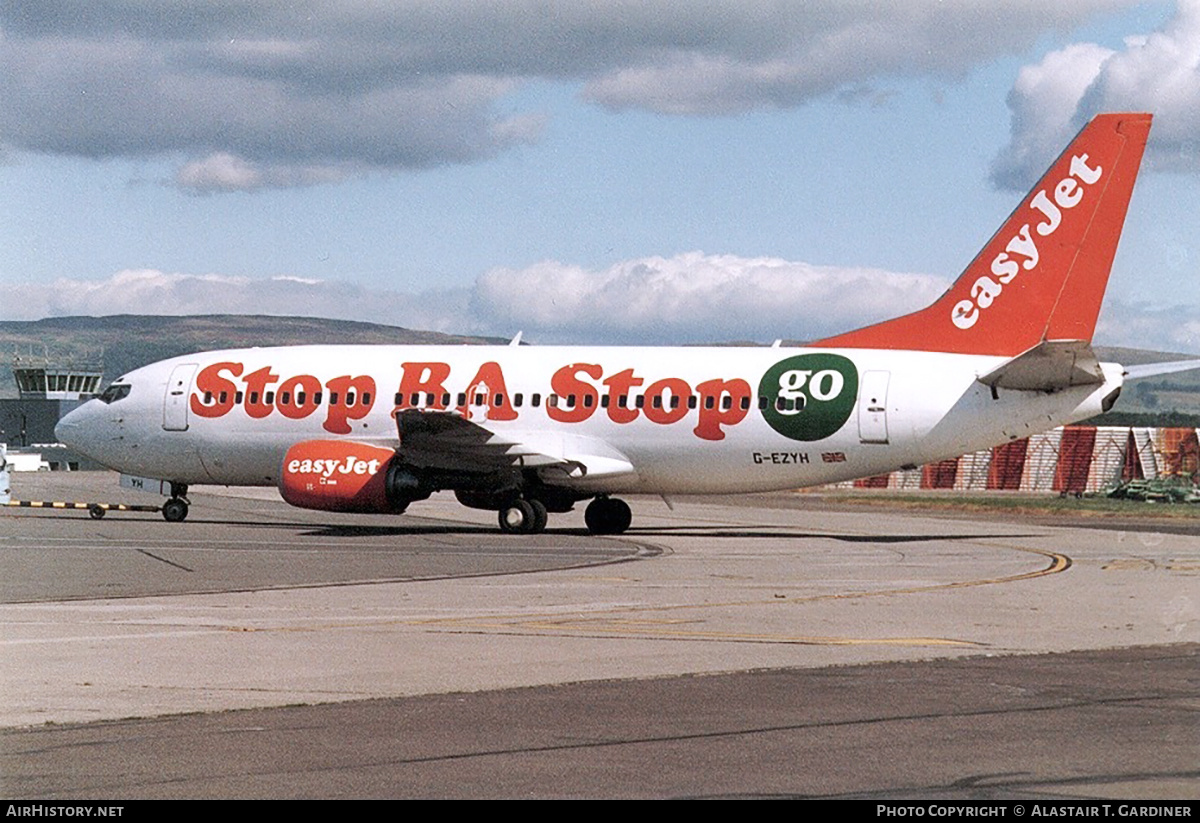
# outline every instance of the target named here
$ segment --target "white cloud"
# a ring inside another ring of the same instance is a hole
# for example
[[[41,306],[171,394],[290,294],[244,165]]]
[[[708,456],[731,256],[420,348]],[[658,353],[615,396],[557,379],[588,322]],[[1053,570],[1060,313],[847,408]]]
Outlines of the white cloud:
[[[261,278],[169,273],[151,269],[124,270],[101,280],[62,279],[48,285],[22,284],[7,287],[0,320],[31,320],[55,316],[130,314],[260,314],[328,317],[450,333],[508,337],[520,330],[535,344],[655,344],[816,339],[919,309],[936,299],[948,284],[935,276],[814,265],[777,259],[706,255],[696,252],[668,258],[652,257],[626,261],[598,271],[552,261],[521,269],[495,269],[479,277],[473,289],[434,291],[418,294],[364,288],[350,283],[284,276]],[[1101,315],[1096,337],[1097,343],[1184,352],[1200,352],[1200,321],[1191,307],[1159,308],[1108,301]]]
[[[176,182],[182,187],[204,191],[217,190],[245,190],[256,189],[262,185],[262,173],[251,164],[235,156],[225,152],[217,152],[203,159],[185,164],[177,173]]]
[[[508,335],[524,329],[526,339],[544,343],[674,343],[816,338],[918,308],[941,294],[946,282],[931,276],[811,265],[770,258],[750,259],[689,253],[670,258],[655,257],[626,261],[599,272],[552,261],[521,269],[495,269],[479,277],[472,290],[434,291],[418,294],[363,288],[349,283],[282,276],[268,279],[172,273],[149,269],[125,270],[101,280],[60,280],[47,286],[29,284],[12,286],[2,311],[7,319],[37,319],[48,316],[136,314],[259,314],[325,316],[447,332]]]
[[[695,252],[669,258],[651,257],[623,262],[596,272],[550,260],[524,269],[493,269],[476,282],[472,304],[476,314],[493,326],[525,329],[530,338],[580,342],[596,340],[649,343],[816,338],[915,309],[931,302],[947,287],[945,281],[928,275],[891,273],[878,270],[818,266],[772,258],[742,258],[729,255],[710,256]]]
[[[338,182],[351,174],[352,167],[347,165],[255,164],[225,152],[216,152],[200,160],[187,163],[176,172],[175,183],[179,188],[201,194],[236,191],[251,191],[263,188],[282,188]]]
[[[1115,51],[1086,43],[1073,44],[1047,55],[1040,63],[1023,68],[1008,98],[1013,117],[1011,142],[993,162],[992,177],[997,185],[1023,191],[1031,185],[1065,142],[1095,114],[1105,111],[1149,111],[1156,115],[1147,150],[1147,162],[1153,167],[1175,171],[1200,172],[1200,0],[1181,0],[1175,15],[1160,32],[1127,39],[1122,49]]]
[[[1104,306],[1097,324],[1096,341],[1108,345],[1143,348],[1169,352],[1200,353],[1200,321],[1194,305],[1185,305],[1166,307],[1153,307],[1142,304],[1132,304],[1109,299]]]

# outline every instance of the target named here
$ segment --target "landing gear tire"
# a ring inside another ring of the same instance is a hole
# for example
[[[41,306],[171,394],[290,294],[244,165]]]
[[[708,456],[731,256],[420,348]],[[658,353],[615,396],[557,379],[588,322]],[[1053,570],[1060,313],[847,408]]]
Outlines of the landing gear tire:
[[[543,531],[547,523],[548,517],[545,505],[537,500],[529,500],[519,499],[499,510],[499,525],[503,532],[513,534],[534,534]]]
[[[591,534],[610,535],[621,534],[629,528],[632,518],[631,508],[622,500],[615,498],[600,497],[595,499],[586,507],[584,517],[586,526]]]
[[[89,507],[89,514],[92,519],[101,519],[105,516],[106,512],[105,508],[97,504]]]
[[[183,500],[176,498],[172,498],[165,502],[162,507],[162,514],[165,520],[169,522],[182,522],[187,516],[189,508],[187,503]]]
[[[548,522],[548,512],[546,507],[540,500],[535,499],[528,501],[533,511],[533,519],[529,533],[535,534],[544,531]]]

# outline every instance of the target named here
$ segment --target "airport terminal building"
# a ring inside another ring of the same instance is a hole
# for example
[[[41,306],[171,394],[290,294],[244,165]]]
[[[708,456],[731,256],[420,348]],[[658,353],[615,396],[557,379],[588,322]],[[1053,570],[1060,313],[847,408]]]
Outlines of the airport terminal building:
[[[11,460],[19,459],[21,455],[40,454],[41,467],[53,470],[74,470],[98,467],[94,462],[57,443],[54,430],[59,419],[100,392],[103,373],[102,363],[82,361],[71,362],[55,361],[46,356],[18,355],[12,359],[12,373],[17,389],[16,397],[0,397],[0,442],[7,445]]]

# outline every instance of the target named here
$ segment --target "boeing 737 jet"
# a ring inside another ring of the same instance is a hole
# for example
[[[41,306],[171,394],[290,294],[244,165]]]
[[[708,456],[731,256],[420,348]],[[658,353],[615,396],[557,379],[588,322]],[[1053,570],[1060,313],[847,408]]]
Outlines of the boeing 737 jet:
[[[593,533],[616,534],[630,527],[631,510],[617,495],[749,492],[798,488],[863,477],[957,456],[1096,415],[1111,408],[1122,389],[1123,367],[1098,361],[1090,344],[1152,119],[1148,113],[1100,114],[1083,129],[944,295],[921,311],[796,348],[696,348],[484,346],[303,346],[216,351],[169,359],[128,373],[63,419],[56,430],[60,441],[123,473],[167,481],[171,493],[162,510],[167,521],[182,521],[188,513],[187,489],[194,484],[276,486],[291,505],[338,512],[399,513],[437,491],[451,490],[465,506],[494,510],[505,533],[537,533],[546,527],[548,513],[564,513],[586,500],[585,523]]]

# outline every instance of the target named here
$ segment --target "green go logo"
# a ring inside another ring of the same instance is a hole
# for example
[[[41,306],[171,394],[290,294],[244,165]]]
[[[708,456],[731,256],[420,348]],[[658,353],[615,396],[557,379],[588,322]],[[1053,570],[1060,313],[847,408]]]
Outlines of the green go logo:
[[[807,354],[788,358],[772,366],[764,375],[759,384],[759,396],[767,398],[767,405],[762,411],[765,419],[773,429],[788,438],[799,441],[817,441],[830,436],[843,426],[852,412],[858,393],[858,374],[854,363],[846,357],[833,354]]]

